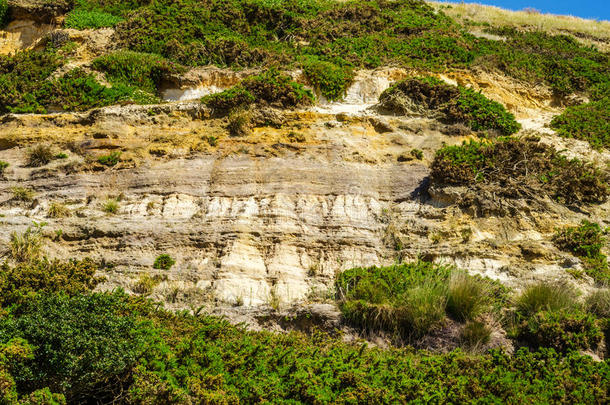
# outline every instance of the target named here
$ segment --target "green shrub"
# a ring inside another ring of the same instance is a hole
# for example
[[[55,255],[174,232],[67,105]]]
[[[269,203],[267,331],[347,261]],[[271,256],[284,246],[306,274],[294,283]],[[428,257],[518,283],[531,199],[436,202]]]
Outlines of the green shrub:
[[[378,109],[382,112],[388,112],[401,114],[410,113],[414,109],[419,109],[423,107],[435,113],[441,113],[445,121],[449,123],[463,123],[476,131],[495,130],[504,135],[510,135],[520,130],[520,125],[511,113],[507,112],[501,104],[488,99],[482,94],[461,86],[453,86],[432,77],[417,77],[400,81],[382,93],[379,99]]]
[[[156,258],[154,263],[153,266],[154,269],[158,269],[169,270],[175,263],[175,261],[170,255],[166,254],[162,254]]]
[[[90,10],[75,9],[68,14],[65,19],[64,24],[66,28],[71,28],[80,30],[87,29],[97,29],[105,27],[114,27],[124,19],[102,11]]]
[[[579,139],[587,141],[592,146],[597,149],[604,148],[610,148],[610,97],[606,97],[598,101],[595,101],[566,109],[561,115],[555,116],[551,122],[551,127],[555,129],[560,136]]]
[[[6,0],[0,0],[0,28],[4,27],[8,22],[9,16],[9,10],[8,1]]]
[[[116,52],[104,55],[99,57],[93,61],[93,67],[98,70],[105,72],[109,81],[114,84],[120,84],[128,86],[134,86],[146,92],[153,94],[157,94],[159,85],[167,78],[171,75],[185,72],[185,68],[158,55],[121,50]]]
[[[606,257],[601,250],[607,240],[604,236],[606,232],[598,224],[583,220],[580,226],[574,227],[570,227],[557,231],[553,239],[554,244],[560,249],[574,254],[582,259],[586,273],[592,277],[597,282],[602,283],[606,283],[610,282],[610,268]]]
[[[303,65],[303,70],[312,85],[321,92],[322,95],[331,101],[339,100],[344,96],[353,79],[354,74],[351,68],[338,66],[333,63],[314,59],[309,59]]]
[[[57,294],[41,295],[26,301],[11,310],[12,316],[0,318],[0,342],[5,342],[16,337],[23,338],[34,347],[34,361],[20,361],[10,365],[10,370],[16,381],[18,392],[31,392],[37,389],[48,388],[52,391],[64,394],[69,403],[82,403],[95,398],[102,401],[106,395],[118,396],[128,380],[130,370],[148,350],[153,340],[153,331],[147,324],[138,322],[128,309],[126,295],[120,291],[112,294],[74,295]]]
[[[4,174],[5,170],[11,165],[8,162],[2,161],[0,159],[0,176]]]
[[[602,340],[603,335],[592,315],[580,312],[552,311],[544,311],[536,314],[527,319],[528,320],[521,325],[518,338],[527,344],[532,347],[549,347],[563,353],[572,350],[577,350],[596,349]]]
[[[517,312],[524,317],[528,317],[542,311],[556,312],[573,308],[577,305],[577,292],[571,287],[567,285],[544,282],[541,282],[527,287],[516,300],[516,304]]]
[[[121,153],[119,152],[112,152],[111,154],[105,155],[102,156],[97,159],[98,163],[102,164],[102,165],[111,167],[117,165],[120,160]]]
[[[542,191],[564,204],[599,203],[606,201],[610,191],[606,174],[594,166],[576,159],[569,160],[547,145],[543,144],[532,138],[510,138],[500,138],[496,141],[473,141],[465,142],[460,146],[447,146],[438,150],[432,165],[432,182],[441,185],[457,185],[474,186],[478,183],[496,186],[495,193],[510,198],[528,197],[533,187],[537,192]]]
[[[101,280],[94,277],[98,267],[91,260],[87,259],[81,261],[75,260],[64,262],[56,260],[50,261],[45,258],[41,260],[33,259],[11,267],[5,262],[0,268],[0,306],[5,308],[29,300],[34,293],[51,293],[60,291],[70,295],[88,292],[94,289]],[[38,255],[30,254],[33,258]]]
[[[245,110],[254,103],[284,108],[292,108],[312,104],[314,100],[313,94],[301,85],[295,82],[288,76],[281,74],[277,70],[272,68],[258,75],[252,76],[243,80],[237,85],[225,91],[203,97],[201,101],[212,109],[216,115],[227,115],[238,110]]]
[[[54,158],[54,154],[50,146],[46,145],[37,145],[27,151],[28,166],[33,167],[38,167],[46,165],[51,162]]]
[[[417,262],[383,268],[374,267],[367,269],[359,268],[348,270],[340,274],[336,282],[340,309],[348,322],[365,330],[390,332],[402,338],[420,337],[441,324],[445,316],[445,307],[447,299],[447,282],[450,270],[449,268],[424,262]]]
[[[236,86],[222,92],[213,94],[203,97],[201,101],[213,110],[213,112],[219,115],[225,115],[241,109],[245,109],[255,102],[255,97],[250,92],[239,86]]]

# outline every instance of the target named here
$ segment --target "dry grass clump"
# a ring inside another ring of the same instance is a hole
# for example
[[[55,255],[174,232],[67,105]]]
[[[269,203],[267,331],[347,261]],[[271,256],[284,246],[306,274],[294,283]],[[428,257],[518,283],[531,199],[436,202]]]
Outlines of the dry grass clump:
[[[595,44],[603,51],[610,51],[610,43],[606,42],[610,37],[610,22],[587,19],[571,16],[544,14],[530,8],[519,11],[512,11],[493,6],[469,3],[428,2],[435,8],[441,10],[446,14],[462,22],[468,20],[478,23],[488,24],[492,26],[506,26],[518,28],[532,28],[554,34],[563,34],[567,32],[578,33],[577,38],[587,45]]]

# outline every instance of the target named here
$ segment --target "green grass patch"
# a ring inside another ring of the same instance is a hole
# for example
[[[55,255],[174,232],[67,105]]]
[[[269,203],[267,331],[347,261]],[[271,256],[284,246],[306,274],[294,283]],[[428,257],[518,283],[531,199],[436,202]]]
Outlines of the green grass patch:
[[[339,275],[336,282],[337,298],[345,319],[354,326],[367,331],[385,331],[400,339],[420,338],[441,325],[448,315],[462,321],[474,318],[479,315],[492,309],[493,304],[507,301],[507,292],[491,280],[466,274],[449,267],[421,261],[387,267],[357,268],[345,271]]]
[[[123,20],[122,18],[102,11],[75,9],[68,14],[64,22],[64,26],[67,28],[71,28],[80,30],[87,29],[97,29],[107,27],[114,27]]]
[[[498,194],[513,198],[520,198],[530,195],[532,189],[542,192],[564,204],[601,203],[607,200],[610,190],[606,174],[591,164],[575,159],[569,159],[561,155],[551,147],[543,144],[532,138],[509,138],[500,138],[496,141],[468,141],[459,146],[448,146],[438,150],[432,165],[432,182],[441,185],[456,185],[473,186],[479,184],[496,186]]]

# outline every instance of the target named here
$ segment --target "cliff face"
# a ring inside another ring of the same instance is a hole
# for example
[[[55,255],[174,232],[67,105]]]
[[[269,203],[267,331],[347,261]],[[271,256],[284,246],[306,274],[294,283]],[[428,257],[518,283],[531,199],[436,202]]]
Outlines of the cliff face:
[[[58,113],[46,115],[6,115],[0,124],[0,159],[10,164],[0,184],[1,241],[5,245],[13,231],[22,231],[34,221],[45,221],[46,251],[52,257],[91,257],[105,264],[100,271],[108,279],[100,288],[122,287],[136,293],[144,280],[156,277],[151,294],[174,308],[286,305],[322,300],[330,296],[335,273],[352,267],[378,265],[421,258],[449,263],[518,287],[537,279],[564,280],[589,289],[590,278],[573,279],[565,269],[581,269],[579,260],[556,249],[550,241],[557,226],[578,223],[585,216],[601,223],[608,221],[609,203],[573,211],[545,197],[512,201],[484,193],[473,197],[463,188],[428,189],[430,167],[435,151],[445,144],[459,144],[472,133],[455,131],[431,117],[413,115],[406,117],[382,116],[370,108],[391,83],[416,73],[394,68],[359,72],[342,103],[326,103],[298,111],[260,110],[267,124],[259,124],[247,136],[230,136],[225,119],[212,118],[208,109],[192,99],[232,86],[249,73],[207,68],[194,70],[166,84],[163,94],[170,102],[156,106],[113,106],[82,113]],[[524,126],[523,133],[539,136],[541,141],[607,167],[610,153],[591,150],[585,142],[557,138],[547,125],[552,116],[563,109],[546,86],[533,87],[498,74],[456,71],[437,76],[449,83],[472,87],[506,106]],[[22,22],[12,22],[4,34],[3,53],[32,45],[52,27],[48,21]],[[99,50],[109,45],[111,29],[81,32],[65,30],[79,45],[77,65],[84,64]],[[41,167],[29,167],[27,160],[32,147],[43,144],[68,156]],[[170,254],[177,262],[169,271],[153,269],[153,260],[162,253]],[[14,187],[30,188],[35,194],[31,202],[16,201]],[[99,163],[97,158],[121,151],[118,165],[109,168]],[[49,210],[55,203],[67,207],[72,215],[54,219]],[[456,201],[471,197],[471,206],[458,208]],[[116,214],[104,209],[109,199],[117,204]],[[293,77],[304,83],[302,72],[292,72]],[[412,150],[422,150],[421,158]]]

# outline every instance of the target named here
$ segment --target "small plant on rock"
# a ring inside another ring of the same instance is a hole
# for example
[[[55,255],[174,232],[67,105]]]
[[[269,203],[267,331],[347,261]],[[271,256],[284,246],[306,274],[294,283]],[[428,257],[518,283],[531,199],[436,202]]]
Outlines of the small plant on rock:
[[[54,202],[50,204],[48,211],[48,215],[52,218],[63,218],[68,217],[72,214],[71,213],[70,209],[64,204],[59,202]]]
[[[102,205],[102,210],[108,214],[114,214],[118,213],[119,208],[119,204],[117,200],[115,199],[109,199]]]
[[[17,186],[11,188],[14,200],[24,202],[30,202],[34,200],[35,195],[34,191],[28,188]]]
[[[156,258],[154,262],[153,267],[155,269],[169,270],[175,263],[175,261],[170,255],[166,254],[161,254]]]
[[[38,145],[28,150],[27,154],[28,166],[33,167],[38,167],[46,165],[52,161],[56,157],[52,150],[48,145]]]
[[[99,157],[98,160],[99,163],[105,166],[110,166],[108,167],[115,166],[119,162],[121,154],[120,152],[113,152],[109,154]]]

